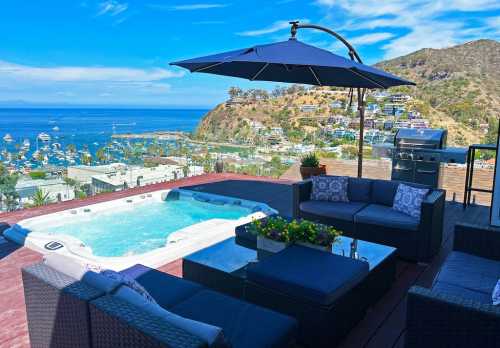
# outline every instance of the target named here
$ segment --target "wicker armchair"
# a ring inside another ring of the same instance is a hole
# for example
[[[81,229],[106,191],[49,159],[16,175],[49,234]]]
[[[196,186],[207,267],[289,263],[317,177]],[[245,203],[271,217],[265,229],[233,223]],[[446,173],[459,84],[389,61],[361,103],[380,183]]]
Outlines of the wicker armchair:
[[[435,285],[444,275],[440,273],[431,289],[414,286],[409,291],[407,301],[407,320],[406,347],[498,347],[500,343],[500,307],[491,305],[487,300],[487,294],[483,293],[481,298],[475,297],[473,292],[469,289],[464,287],[462,295],[460,288],[455,284],[448,285],[455,291],[444,291]],[[498,263],[498,269],[497,279],[500,278],[500,232],[492,229],[479,229],[473,225],[461,224],[456,226],[455,233],[454,250],[442,267],[446,268],[449,259],[458,256],[474,258],[475,262],[471,267],[481,267],[481,263],[487,263],[491,280],[488,281],[490,285],[495,282],[491,265]],[[480,283],[473,280],[481,270],[474,271],[470,269],[462,272],[463,282],[471,281],[466,278],[472,278],[472,284]]]

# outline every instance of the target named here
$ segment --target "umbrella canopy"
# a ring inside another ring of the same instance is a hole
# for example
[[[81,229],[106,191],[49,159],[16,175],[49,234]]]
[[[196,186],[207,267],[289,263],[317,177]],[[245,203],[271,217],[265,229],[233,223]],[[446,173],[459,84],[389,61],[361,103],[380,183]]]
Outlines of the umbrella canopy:
[[[251,80],[296,83],[323,86],[331,86],[355,88],[387,88],[400,85],[414,85],[414,83],[381,70],[340,56],[323,49],[303,43],[294,37],[286,41],[263,45],[197,58],[170,63],[195,72],[199,72],[243,78]]]

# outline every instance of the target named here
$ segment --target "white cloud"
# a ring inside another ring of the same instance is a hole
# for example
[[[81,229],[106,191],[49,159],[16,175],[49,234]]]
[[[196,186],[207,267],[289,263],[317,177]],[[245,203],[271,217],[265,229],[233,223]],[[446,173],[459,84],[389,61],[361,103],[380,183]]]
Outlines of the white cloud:
[[[145,69],[122,67],[90,67],[80,66],[40,67],[17,64],[0,60],[0,100],[23,100],[31,102],[72,103],[81,103],[85,104],[98,103],[135,104],[140,103],[154,105],[164,103],[168,100],[172,103],[176,102],[171,95],[171,85],[166,80],[183,76],[185,72],[177,72],[162,68],[155,68]]]
[[[143,69],[120,67],[80,67],[76,66],[60,67],[39,67],[20,65],[3,61],[0,61],[0,79],[5,78],[10,78],[34,80],[49,81],[55,82],[96,81],[141,82],[139,81],[156,81],[170,78],[183,76],[183,72],[175,72],[161,68]]]
[[[260,36],[262,35],[274,33],[285,29],[290,29],[291,27],[292,26],[288,23],[291,21],[296,21],[294,20],[282,20],[274,22],[272,25],[259,29],[249,30],[237,33],[238,35],[243,36]],[[308,22],[308,20],[306,19],[298,19],[298,21],[303,22]]]
[[[109,0],[101,2],[98,5],[98,11],[97,16],[107,15],[114,16],[118,15],[122,13],[128,9],[128,4],[126,3],[121,3],[115,0]]]
[[[500,9],[500,2],[496,0],[450,0],[446,1],[426,0],[317,0],[316,4],[324,8],[327,14],[324,19],[330,22],[336,20],[335,24],[341,31],[346,32],[362,30],[372,30],[382,28],[386,30],[390,28],[399,33],[394,35],[391,41],[382,47],[385,51],[385,58],[390,58],[406,54],[425,47],[438,48],[446,47],[466,41],[487,37],[494,38],[498,31],[494,29],[499,24],[492,16],[481,24],[477,25],[477,12],[489,16],[492,10]],[[464,19],[464,16],[455,15],[473,13],[470,19]],[[338,18],[350,18],[339,23]]]
[[[223,8],[229,6],[229,4],[219,3],[193,3],[195,4],[173,5],[171,6],[159,4],[148,4],[148,7],[161,10],[182,11],[188,11],[199,10],[219,8]]]
[[[354,45],[368,45],[387,40],[392,38],[396,35],[395,34],[387,32],[380,32],[376,33],[372,33],[359,36],[353,38],[349,40],[350,43]]]

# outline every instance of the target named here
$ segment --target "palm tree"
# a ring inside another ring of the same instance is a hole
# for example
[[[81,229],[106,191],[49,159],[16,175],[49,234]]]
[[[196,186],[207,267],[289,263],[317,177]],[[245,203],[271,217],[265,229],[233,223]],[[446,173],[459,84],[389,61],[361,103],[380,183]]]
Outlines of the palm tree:
[[[33,206],[34,206],[38,207],[47,205],[51,203],[53,201],[52,200],[49,195],[49,192],[44,193],[41,189],[37,189],[32,197],[33,201]]]
[[[102,163],[106,163],[108,158],[107,153],[106,155],[106,150],[103,146],[96,151],[96,156],[99,162]]]

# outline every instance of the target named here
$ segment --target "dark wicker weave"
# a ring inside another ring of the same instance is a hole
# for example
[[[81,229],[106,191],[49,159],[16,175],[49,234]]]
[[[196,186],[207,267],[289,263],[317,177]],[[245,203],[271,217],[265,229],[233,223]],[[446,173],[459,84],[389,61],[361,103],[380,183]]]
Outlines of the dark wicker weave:
[[[49,267],[40,263],[23,268],[22,273],[30,339],[32,347],[91,347],[88,301],[103,295],[103,293],[80,281],[76,280],[56,271]]]
[[[396,254],[392,254],[375,268],[356,286],[337,299],[329,306],[315,304],[309,301],[276,291],[247,280],[245,284],[245,300],[277,311],[295,318],[299,323],[299,334],[298,343],[306,347],[316,348],[325,347],[335,347],[341,340],[363,317],[367,309],[382,297],[392,285],[396,271]]]
[[[452,347],[456,348],[467,347],[500,347],[500,308],[492,305],[482,304],[469,300],[436,292],[422,287],[413,287],[409,290],[407,302],[407,317],[406,348],[429,347]]]
[[[446,195],[444,190],[435,189],[430,192],[425,199],[422,205],[421,221],[419,227],[416,231],[398,229],[393,227],[360,223],[356,223],[349,221],[308,213],[300,210],[300,202],[309,201],[312,187],[312,181],[307,180],[294,184],[294,196],[293,209],[294,217],[298,217],[330,225],[342,231],[344,235],[355,238],[396,247],[400,257],[413,261],[427,262],[438,252],[442,244],[445,198]]]
[[[415,286],[409,290],[407,302],[407,323],[406,348],[421,347],[496,347],[500,347],[500,307],[478,302],[468,299],[450,295],[430,289]],[[454,250],[494,260],[500,260],[500,231],[487,228],[483,229],[464,224],[456,224],[455,232]],[[467,277],[467,273],[462,276]]]
[[[111,296],[105,296],[92,301],[90,307],[90,314],[92,329],[92,339],[94,347],[143,347],[194,348],[208,346],[201,339],[173,325],[158,317],[149,314],[134,305]]]
[[[479,228],[478,227],[470,224],[462,223],[456,225],[455,229],[454,246],[454,250],[476,255],[485,258],[500,261],[500,231],[497,229],[486,227],[488,228]]]

